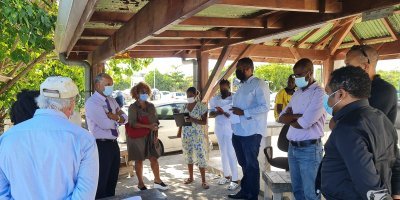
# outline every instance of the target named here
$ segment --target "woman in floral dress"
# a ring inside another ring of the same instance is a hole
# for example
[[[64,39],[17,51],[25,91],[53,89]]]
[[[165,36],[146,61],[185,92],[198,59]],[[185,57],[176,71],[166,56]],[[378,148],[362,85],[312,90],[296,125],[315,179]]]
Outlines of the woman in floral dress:
[[[202,188],[208,189],[209,187],[205,179],[205,170],[207,166],[207,146],[208,142],[207,129],[207,116],[208,110],[207,105],[199,101],[199,93],[194,87],[190,87],[187,91],[187,96],[188,102],[184,108],[181,112],[184,113],[189,113],[189,117],[186,118],[186,121],[191,122],[191,126],[183,126],[181,130],[182,130],[182,141],[183,153],[185,161],[188,166],[189,176],[184,182],[185,184],[189,184],[193,182],[193,165],[195,164],[199,167],[201,175],[202,181]]]

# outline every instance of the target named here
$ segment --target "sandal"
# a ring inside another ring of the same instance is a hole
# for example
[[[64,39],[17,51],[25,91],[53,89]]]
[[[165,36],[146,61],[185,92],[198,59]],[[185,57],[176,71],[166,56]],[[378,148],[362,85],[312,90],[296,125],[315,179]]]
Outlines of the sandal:
[[[228,186],[228,190],[236,190],[239,186],[239,184],[234,182],[230,182],[230,185]]]
[[[190,184],[194,181],[193,180],[192,178],[187,178],[186,180],[185,178],[184,184]]]
[[[218,183],[219,185],[223,185],[229,182],[230,180],[224,177],[223,177],[219,179]]]
[[[209,189],[209,185],[205,182],[202,183],[202,188],[205,189]]]

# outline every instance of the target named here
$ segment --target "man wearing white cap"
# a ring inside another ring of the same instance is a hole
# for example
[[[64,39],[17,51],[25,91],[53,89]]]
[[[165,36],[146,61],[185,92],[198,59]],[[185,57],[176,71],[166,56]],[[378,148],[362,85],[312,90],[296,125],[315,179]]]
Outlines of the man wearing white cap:
[[[0,199],[39,199],[43,200],[52,199],[94,199],[97,187],[98,171],[98,153],[94,137],[84,129],[71,123],[68,119],[72,114],[75,106],[75,99],[78,94],[78,89],[74,82],[69,78],[65,77],[49,77],[40,85],[40,95],[36,99],[39,109],[37,109],[32,119],[27,120],[11,128],[0,137]]]

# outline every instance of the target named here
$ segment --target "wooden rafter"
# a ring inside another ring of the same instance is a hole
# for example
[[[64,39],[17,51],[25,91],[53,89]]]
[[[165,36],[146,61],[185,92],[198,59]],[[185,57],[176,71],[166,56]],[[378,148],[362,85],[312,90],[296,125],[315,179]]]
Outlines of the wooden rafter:
[[[399,40],[399,36],[395,30],[395,29],[391,23],[390,22],[388,18],[382,18],[382,20],[381,18],[382,22],[386,28],[386,29],[389,33],[393,39],[394,40]]]
[[[352,37],[352,38],[357,45],[361,45],[362,43],[362,41],[361,40],[353,30],[350,30],[350,37]]]
[[[172,39],[170,40],[152,39],[140,44],[140,46],[194,46],[211,45],[215,45],[217,42],[215,40],[211,40],[208,44],[205,44],[201,41],[203,40],[196,39],[192,39],[174,40]]]
[[[198,12],[214,4],[218,0],[152,0],[136,13],[135,17],[131,18],[128,22],[117,31],[107,40],[93,52],[91,56],[92,60],[92,63],[100,63],[113,56],[126,50],[134,47],[138,44],[142,43],[156,35],[192,16]]]
[[[235,18],[227,18],[207,17],[192,17],[180,23],[180,25],[196,26],[217,27],[241,28],[264,28],[264,24],[262,20],[261,19],[257,19]]]
[[[300,60],[302,58],[298,51],[295,49],[297,48],[289,47],[289,49],[293,56],[296,60]]]
[[[237,38],[243,38],[244,34],[239,33],[235,34],[229,34],[228,32],[224,31],[177,31],[169,30],[155,36],[157,38],[181,38],[208,39],[218,39]]]
[[[316,28],[318,29],[314,29],[311,31],[298,42],[295,46],[297,48],[305,44],[308,39],[309,39],[317,33],[320,29],[321,28]]]
[[[172,51],[189,50],[196,50],[200,49],[200,46],[136,46],[135,48],[128,50],[131,51]]]
[[[320,12],[319,1],[317,0],[250,0],[252,1],[246,0],[220,0],[219,4],[239,6],[242,7],[248,7],[260,9],[273,10],[287,11],[308,12]],[[324,11],[328,13],[336,13],[341,11],[342,7],[340,2],[336,0],[326,0]]]
[[[219,77],[221,73],[223,68],[224,68],[225,64],[228,59],[232,49],[231,45],[223,48],[215,66],[210,76],[204,89],[203,90],[202,100],[204,101],[208,101],[210,99],[212,90],[211,89],[216,85],[218,77]]]
[[[88,0],[88,1],[77,26],[69,44],[67,48],[67,55],[72,50],[76,43],[79,39],[84,29],[84,24],[89,20],[92,15],[94,11],[94,8],[98,0]]]
[[[350,31],[354,25],[355,21],[356,21],[356,17],[353,17],[350,22],[343,26],[337,34],[335,34],[335,36],[332,40],[329,46],[330,52],[331,55],[335,55],[334,54]]]
[[[279,41],[278,47],[279,46],[283,46],[283,44],[287,43],[290,39],[292,37],[287,37],[282,39]]]

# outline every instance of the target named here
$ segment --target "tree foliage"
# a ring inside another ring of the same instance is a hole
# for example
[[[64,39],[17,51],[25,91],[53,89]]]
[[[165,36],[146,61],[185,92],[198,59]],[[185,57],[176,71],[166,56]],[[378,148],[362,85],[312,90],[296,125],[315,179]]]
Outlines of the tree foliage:
[[[272,63],[274,64],[269,64],[260,66],[255,69],[255,76],[259,78],[264,80],[269,81],[269,86],[271,91],[275,92],[287,86],[287,79],[289,75],[293,74],[292,66],[287,64],[280,64]]]
[[[173,72],[166,74],[162,74],[157,70],[148,73],[145,77],[145,82],[151,86],[152,87],[154,87],[154,79],[155,79],[155,86],[158,90],[162,91],[181,92],[186,91],[187,88],[192,86],[193,78],[191,77],[185,77],[183,73],[179,71],[175,70],[173,70]],[[154,74],[155,74],[155,78],[154,78]],[[174,68],[177,69],[177,67]]]
[[[398,90],[400,90],[400,71],[393,71],[395,70],[390,71],[386,71],[378,70],[377,73],[378,74],[382,77],[381,78],[385,80],[391,84]]]
[[[146,58],[142,59],[113,59],[108,62],[106,68],[106,73],[113,77],[114,83],[114,88],[117,90],[123,90],[129,88],[131,84],[131,78],[134,74],[134,73],[139,71],[147,67],[152,63],[153,59],[151,58]]]

